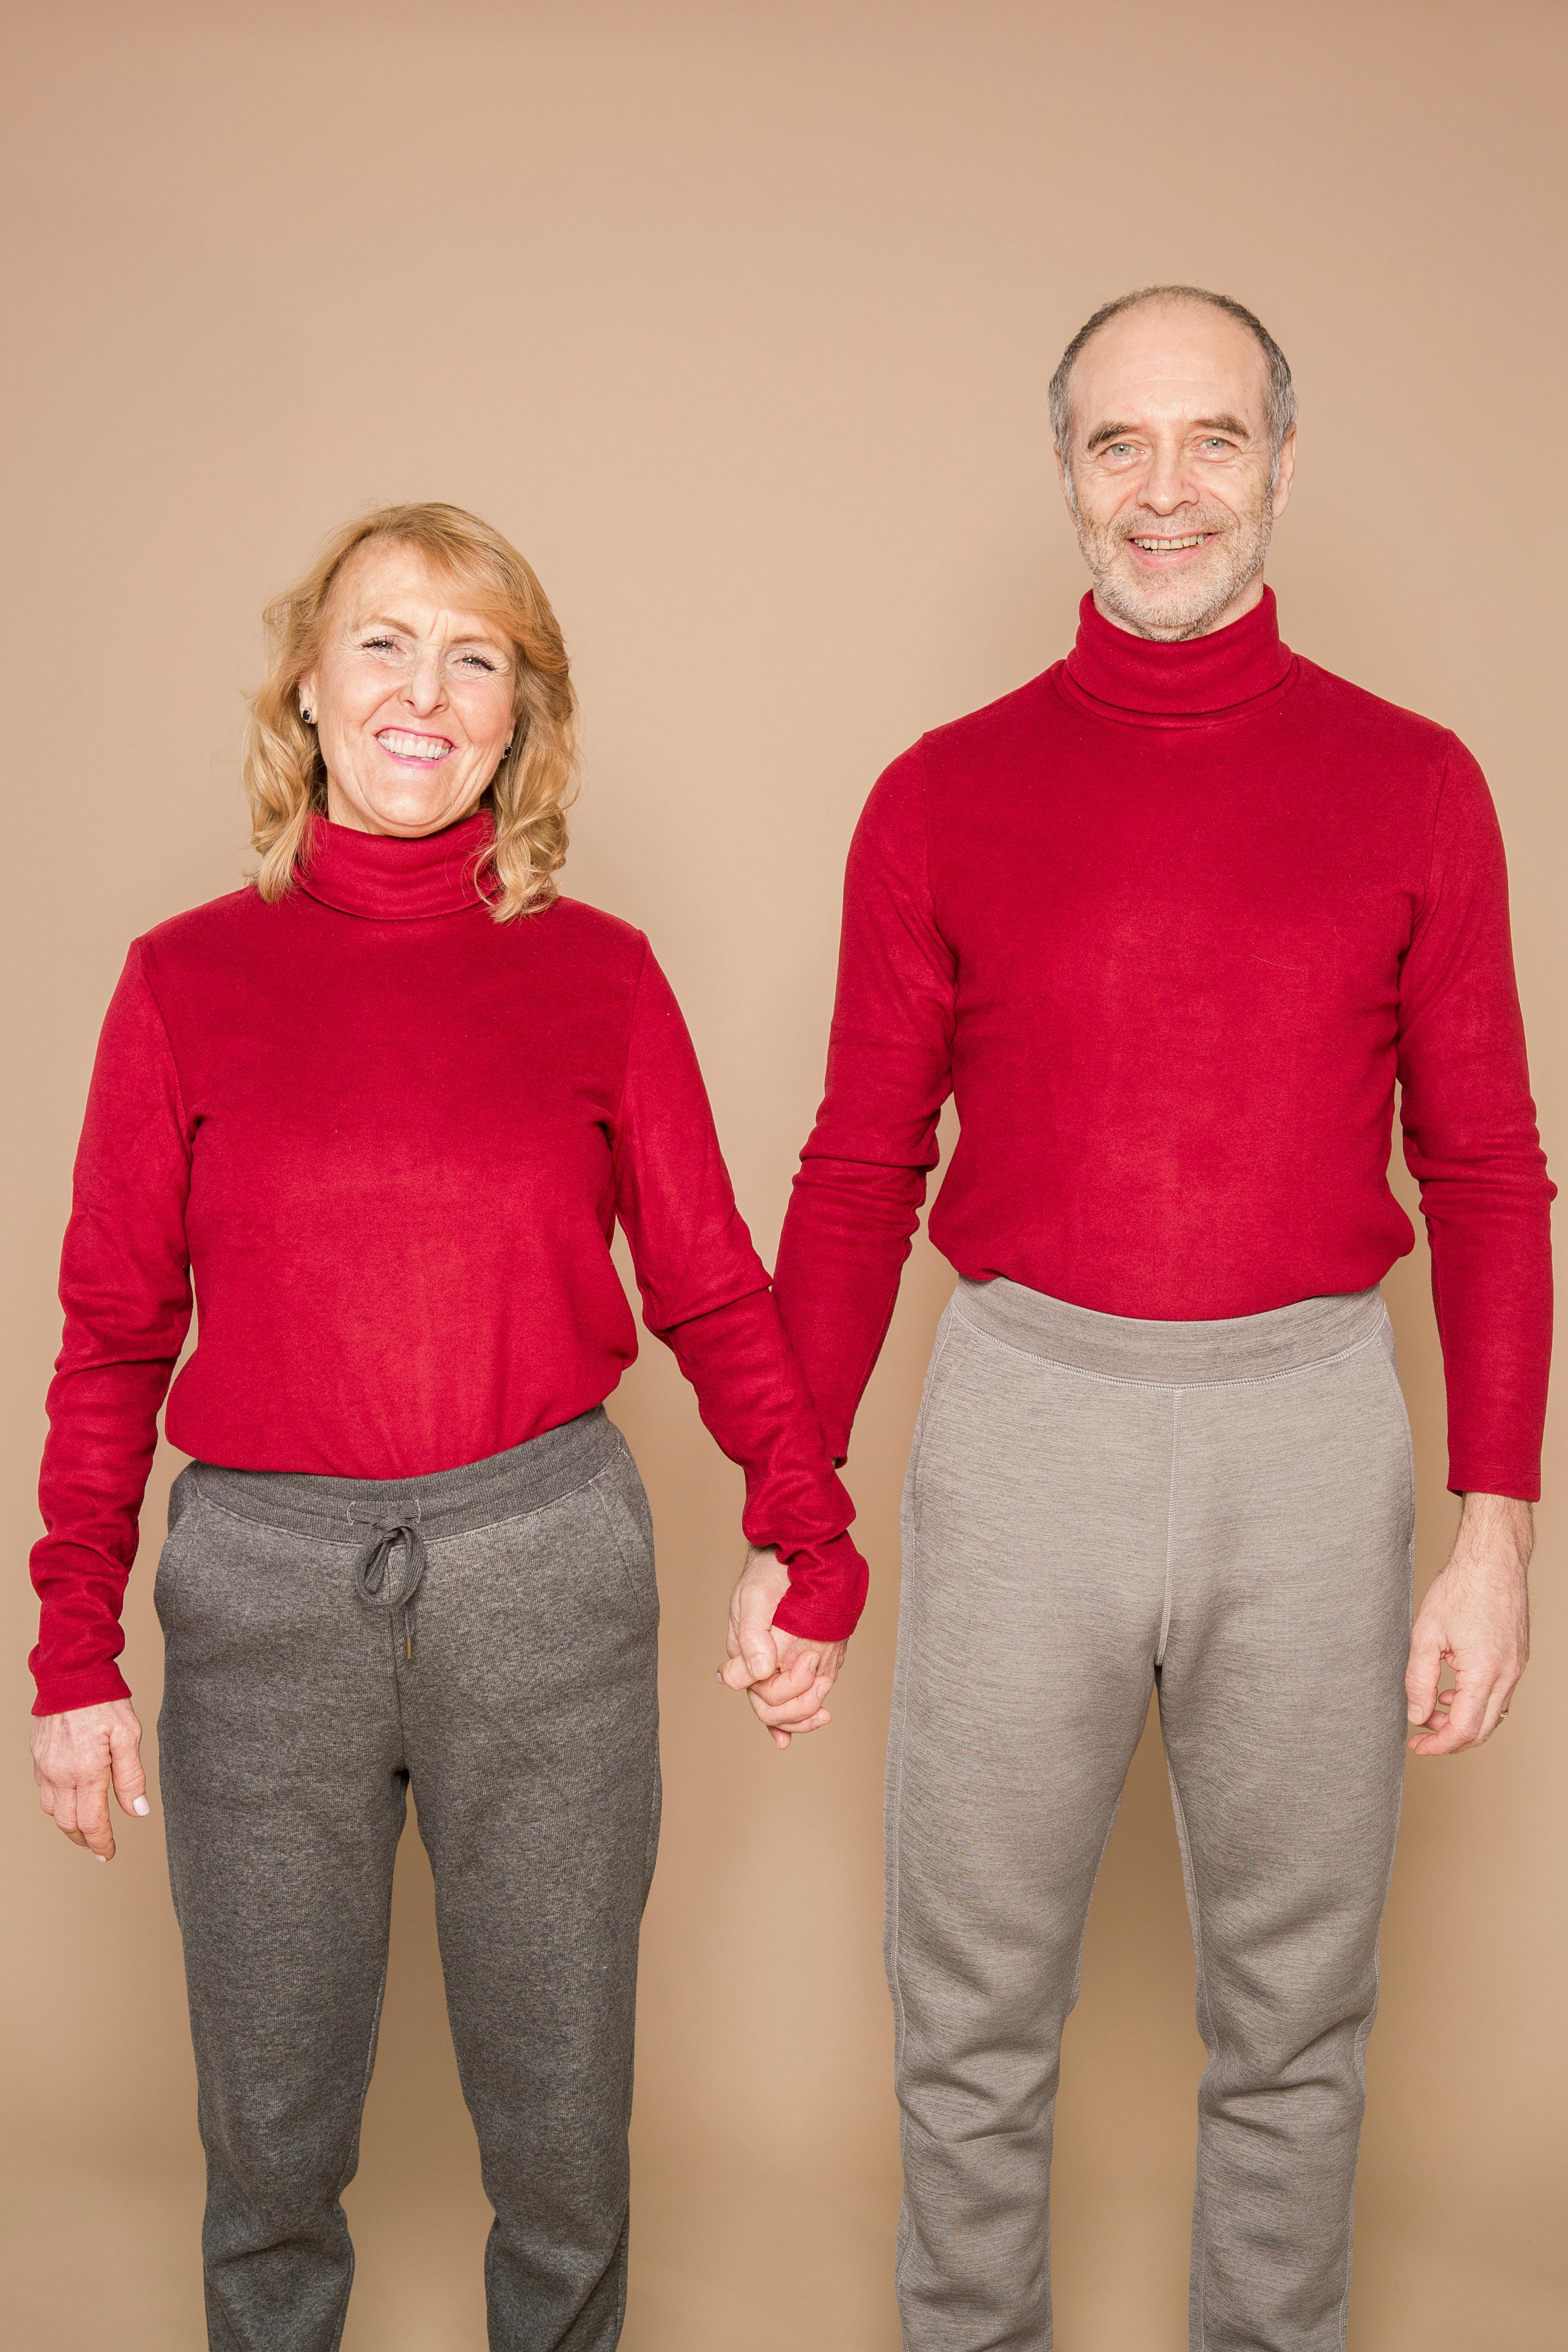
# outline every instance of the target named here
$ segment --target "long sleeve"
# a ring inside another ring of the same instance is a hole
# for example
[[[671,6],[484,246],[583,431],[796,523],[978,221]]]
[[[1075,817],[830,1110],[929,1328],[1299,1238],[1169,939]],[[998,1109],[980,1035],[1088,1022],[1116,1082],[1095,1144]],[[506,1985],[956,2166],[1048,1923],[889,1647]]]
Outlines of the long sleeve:
[[[775,1294],[836,1462],[847,1457],[855,1412],[885,1338],[937,1149],[936,1124],[952,1084],[956,962],[938,927],[931,883],[921,746],[885,771],[869,797],[854,837],[847,867],[838,977],[824,1101],[802,1157],[778,1253]]]
[[[192,1303],[185,1232],[190,1141],[169,1039],[144,971],[140,948],[133,947],[104,1021],[75,1169],[72,1212],[63,1246],[59,1292],[65,1317],[64,1339],[47,1400],[49,1425],[38,1489],[46,1533],[34,1548],[30,1568],[41,1605],[40,1637],[30,1661],[38,1689],[36,1713],[61,1712],[128,1695],[116,1661],[123,1645],[119,1616],[138,1540],[138,1516],[156,1440],[157,1415],[185,1336]]]
[[[617,1214],[628,1237],[647,1327],[668,1344],[695,1391],[702,1423],[746,1478],[743,1531],[753,1544],[776,1547],[790,1573],[790,1591],[774,1615],[782,1629],[813,1639],[839,1639],[852,1633],[864,1603],[868,1571],[847,1532],[853,1507],[832,1468],[808,1390],[773,1301],[766,1274],[734,1202],[693,1047],[668,983],[649,953],[638,982],[624,1089],[613,1144]]]
[[[1437,807],[1429,880],[1401,974],[1399,1061],[1405,1159],[1417,1181],[1431,1246],[1433,1288],[1448,1392],[1450,1486],[1534,1499],[1540,1492],[1540,1456],[1552,1334],[1550,1206],[1553,1194],[1538,1137],[1512,963],[1504,847],[1486,782],[1472,757],[1455,740]]]

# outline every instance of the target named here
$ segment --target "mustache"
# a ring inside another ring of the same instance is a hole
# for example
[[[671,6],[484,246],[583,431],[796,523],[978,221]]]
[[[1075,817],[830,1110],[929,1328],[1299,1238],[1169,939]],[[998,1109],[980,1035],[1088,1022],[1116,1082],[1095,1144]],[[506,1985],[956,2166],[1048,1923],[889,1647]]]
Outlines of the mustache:
[[[1205,534],[1219,534],[1236,527],[1237,518],[1224,508],[1209,510],[1201,509],[1194,514],[1184,514],[1180,517],[1138,516],[1117,521],[1116,536],[1124,540],[1148,537],[1158,538],[1177,538]]]

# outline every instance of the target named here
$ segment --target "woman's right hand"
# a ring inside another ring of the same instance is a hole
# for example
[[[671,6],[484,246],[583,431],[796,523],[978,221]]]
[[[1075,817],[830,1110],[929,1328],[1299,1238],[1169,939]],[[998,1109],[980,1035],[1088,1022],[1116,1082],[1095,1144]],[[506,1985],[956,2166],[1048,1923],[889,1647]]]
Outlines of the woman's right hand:
[[[31,1747],[41,1806],[66,1836],[107,1863],[116,1852],[108,1804],[110,1782],[123,1812],[143,1818],[150,1812],[145,1775],[140,1758],[141,1724],[129,1699],[120,1699],[32,1719]]]

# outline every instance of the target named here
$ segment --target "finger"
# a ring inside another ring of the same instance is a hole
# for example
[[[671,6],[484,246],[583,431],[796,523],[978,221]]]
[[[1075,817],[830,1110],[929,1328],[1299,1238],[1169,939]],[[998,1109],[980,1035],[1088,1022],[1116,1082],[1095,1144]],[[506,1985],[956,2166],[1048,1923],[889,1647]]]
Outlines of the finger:
[[[774,1696],[774,1685],[753,1685],[751,1695],[754,1705],[759,1699],[781,1720],[803,1719],[823,1703],[830,1685],[818,1675],[799,1691]]]
[[[1408,1721],[1424,1725],[1428,1720],[1436,1698],[1443,1663],[1441,1644],[1435,1633],[1427,1633],[1419,1622],[1413,1633],[1405,1678]]]
[[[141,1759],[139,1736],[128,1732],[118,1735],[110,1733],[110,1769],[115,1794],[121,1811],[144,1819],[150,1812],[150,1803],[146,1794],[146,1774]]]
[[[816,1684],[807,1693],[781,1706],[772,1705],[760,1697],[755,1688],[747,1694],[759,1719],[770,1726],[793,1729],[799,1728],[819,1710],[826,1694],[824,1686]]]
[[[738,1691],[747,1689],[752,1684],[752,1676],[750,1669],[742,1656],[735,1654],[729,1659],[724,1666],[718,1671],[718,1679],[731,1688]]]
[[[110,1821],[107,1776],[102,1780],[77,1785],[77,1825],[89,1849],[104,1860],[110,1859],[116,1849]]]
[[[1496,1730],[1504,1712],[1510,1705],[1513,1692],[1517,1685],[1517,1677],[1512,1682],[1500,1677],[1488,1696],[1480,1728],[1477,1736],[1477,1745],[1485,1744]]]
[[[771,1622],[773,1602],[757,1583],[742,1588],[736,1628],[739,1654],[749,1668],[752,1679],[764,1679],[777,1671],[780,1664]]]
[[[787,1749],[791,1743],[791,1733],[773,1728],[770,1735],[775,1745],[781,1749]]]
[[[757,1680],[751,1685],[772,1703],[782,1703],[804,1694],[820,1679],[818,1665],[810,1654],[780,1667],[775,1674]]]
[[[1447,1755],[1475,1744],[1482,1724],[1490,1690],[1489,1682],[1478,1689],[1458,1685],[1445,1696],[1447,1711],[1445,1718],[1439,1710],[1435,1711],[1434,1727],[1425,1730],[1408,1744],[1420,1755]]]

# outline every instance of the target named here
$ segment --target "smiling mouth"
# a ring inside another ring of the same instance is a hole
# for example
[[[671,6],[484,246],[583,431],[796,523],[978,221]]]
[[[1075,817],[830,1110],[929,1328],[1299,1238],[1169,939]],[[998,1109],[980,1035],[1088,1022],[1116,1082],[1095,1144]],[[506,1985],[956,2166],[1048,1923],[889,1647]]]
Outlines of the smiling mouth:
[[[399,730],[386,730],[379,733],[375,739],[384,751],[395,759],[428,765],[437,763],[456,748],[445,736],[429,735]]]
[[[1215,534],[1207,532],[1180,536],[1162,537],[1139,534],[1133,536],[1131,543],[1148,554],[1165,554],[1188,551],[1206,545]]]

